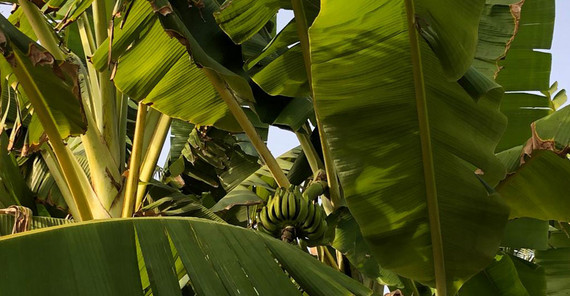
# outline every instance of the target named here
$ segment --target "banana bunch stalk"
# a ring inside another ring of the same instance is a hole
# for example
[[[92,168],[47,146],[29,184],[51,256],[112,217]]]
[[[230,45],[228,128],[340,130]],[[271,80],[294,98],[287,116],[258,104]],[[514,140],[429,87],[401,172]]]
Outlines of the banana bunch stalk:
[[[281,188],[277,189],[275,195],[269,198],[266,205],[259,211],[258,230],[265,232],[273,236],[280,238],[284,241],[291,243],[297,238],[313,243],[320,241],[323,237],[327,229],[326,214],[321,206],[308,198],[302,195],[298,186],[292,186],[287,189]]]

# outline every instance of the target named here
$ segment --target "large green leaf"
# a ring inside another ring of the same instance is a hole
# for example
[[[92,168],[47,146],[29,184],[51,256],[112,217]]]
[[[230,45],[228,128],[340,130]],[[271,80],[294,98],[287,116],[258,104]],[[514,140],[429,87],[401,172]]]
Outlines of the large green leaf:
[[[462,287],[457,296],[467,296],[471,295],[475,296],[484,295],[498,295],[537,296],[546,295],[546,286],[544,273],[544,269],[539,266],[515,257],[504,254],[500,254],[496,256],[495,261],[491,264],[483,271],[472,278]]]
[[[203,73],[190,58],[184,47],[175,38],[171,38],[163,29],[158,19],[153,13],[151,7],[147,1],[141,0],[135,0],[123,27],[117,22],[111,53],[112,59],[118,62],[114,81],[117,88],[135,100],[140,100],[167,115],[201,125],[213,125],[220,128],[239,132],[240,128],[222,100]],[[98,49],[91,60],[97,69],[105,69],[109,53],[108,39]]]
[[[509,167],[509,171],[513,173],[499,184],[496,189],[511,208],[511,217],[530,217],[545,220],[553,220],[568,221],[570,217],[568,213],[570,205],[566,196],[570,188],[565,180],[570,173],[570,162],[566,155],[570,142],[570,108],[566,107],[532,123],[529,129],[532,135],[524,147],[507,150],[501,153],[501,157]]]
[[[546,295],[551,296],[561,296],[570,294],[570,248],[560,248],[556,249],[551,249],[544,251],[539,251],[535,252],[536,262],[544,268],[546,279],[546,288],[547,292]]]
[[[362,274],[369,278],[379,282],[384,285],[395,287],[403,288],[404,284],[396,274],[388,270],[381,268],[370,251],[370,248],[365,241],[358,225],[347,208],[344,207],[337,210],[332,215],[338,215],[338,223],[335,228],[335,234],[333,242],[331,244],[335,249],[341,252]]]
[[[174,37],[186,48],[196,66],[209,68],[217,72],[227,85],[236,94],[236,98],[247,101],[254,101],[252,91],[246,79],[240,76],[242,64],[241,57],[241,47],[234,45],[231,41],[215,23],[213,13],[219,9],[219,3],[215,0],[202,0],[200,5],[190,6],[186,3],[179,1],[157,0],[150,3],[165,31],[169,36]]]
[[[520,218],[509,221],[507,224],[501,246],[518,249],[522,248],[543,250],[548,248],[548,233],[549,226],[548,221],[539,220],[530,218]]]
[[[527,93],[521,93],[521,91],[548,91],[550,87],[551,54],[543,51],[550,48],[552,40],[554,24],[554,0],[529,0],[511,5],[510,1],[505,1],[500,5],[493,5],[491,14],[489,18],[494,20],[491,25],[495,32],[490,39],[501,44],[507,39],[507,50],[496,63],[495,75],[497,82],[503,86],[507,92],[504,97],[501,106],[501,110],[508,118],[508,124],[504,135],[497,147],[497,152],[502,151],[524,143],[532,135],[528,127],[532,122],[541,118],[554,111],[554,107],[549,96]],[[516,23],[514,40],[509,38],[500,28],[512,28]],[[492,50],[494,47],[488,45],[482,49]]]
[[[566,181],[570,175],[570,160],[562,158],[551,151],[536,151],[531,158],[526,161],[515,174],[509,177],[497,186],[497,190],[511,208],[510,218],[525,217],[529,217],[544,220],[551,220],[570,221],[570,201],[567,197],[568,192],[570,192],[570,184]]]
[[[268,21],[272,19],[277,12],[281,8],[283,1],[285,4],[288,0],[228,0],[220,7],[220,11],[214,13],[216,21],[219,25],[232,39],[236,43],[241,43],[253,37],[257,32],[263,28]]]
[[[321,11],[310,30],[313,83],[318,113],[323,124],[348,205],[380,265],[401,275],[433,286],[436,280],[435,266],[445,266],[445,270],[438,272],[439,281],[444,276],[451,296],[466,279],[485,267],[495,256],[509,211],[496,194],[490,194],[474,172],[478,167],[483,173],[482,179],[494,186],[504,175],[504,168],[493,152],[507,121],[499,112],[499,101],[493,96],[484,96],[475,102],[458,83],[448,82],[439,60],[424,41],[416,49],[410,42],[404,1],[359,1],[350,3],[327,1],[322,4]],[[447,14],[462,15],[473,9],[474,1],[463,1],[452,9],[445,8]],[[435,251],[444,257],[435,259],[431,235],[433,231],[442,235],[433,239],[443,241],[443,248]],[[423,70],[412,65],[413,50],[420,50]],[[415,99],[426,95],[428,117],[417,106],[424,103]],[[455,17],[441,25],[470,28],[463,22],[452,23]],[[439,219],[441,225],[430,225],[428,215]],[[439,212],[428,209],[427,202],[437,204]],[[422,75],[425,83],[413,84]],[[426,148],[429,140],[432,148]]]
[[[519,17],[518,22],[518,26],[514,40],[509,45],[510,48],[504,61],[499,64],[502,68],[496,80],[508,91],[548,90],[549,86],[551,61],[551,54],[535,50],[538,49],[550,49],[553,34],[555,9],[555,1],[549,0],[532,0],[522,2],[522,8],[518,8],[521,4],[521,2],[512,6],[514,17]],[[525,76],[520,74],[525,72]]]
[[[0,280],[1,292],[11,295],[142,295],[142,288],[137,261],[136,243],[140,243],[153,295],[171,295],[176,291],[178,280],[174,271],[174,262],[169,240],[172,242],[188,274],[193,290],[199,295],[289,295],[300,294],[296,284],[312,295],[369,295],[370,291],[353,280],[322,264],[297,248],[254,231],[197,219],[138,218],[140,219],[106,220],[80,223],[24,233],[0,238],[0,264],[10,272],[1,273]],[[280,264],[295,281],[294,284],[283,271]]]
[[[56,61],[52,55],[21,32],[2,16],[0,20],[0,41],[3,55],[10,65],[14,74],[27,96],[34,96],[34,108],[46,110],[46,119],[55,122],[60,135],[63,138],[84,133],[87,127],[86,120],[82,105],[78,81],[78,66],[65,61]],[[2,75],[9,75],[4,71]]]
[[[503,151],[514,146],[524,144],[525,141],[532,136],[530,128],[531,123],[546,116],[554,111],[550,105],[550,100],[546,97],[540,95],[525,93],[509,93],[504,96],[501,107],[501,111],[508,116],[509,122],[508,127],[500,143],[497,148],[497,151]]]

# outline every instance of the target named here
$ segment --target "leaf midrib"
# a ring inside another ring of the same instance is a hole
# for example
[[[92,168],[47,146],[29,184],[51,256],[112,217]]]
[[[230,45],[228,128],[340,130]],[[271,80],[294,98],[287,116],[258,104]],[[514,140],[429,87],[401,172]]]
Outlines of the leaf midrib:
[[[430,233],[432,244],[433,257],[437,295],[442,296],[447,295],[446,286],[446,277],[441,229],[439,214],[436,184],[433,157],[426,99],[425,81],[424,81],[419,40],[415,26],[415,14],[413,0],[405,0],[407,22],[411,56],[413,69],[414,86],[418,118],[419,132],[421,144],[423,168]]]

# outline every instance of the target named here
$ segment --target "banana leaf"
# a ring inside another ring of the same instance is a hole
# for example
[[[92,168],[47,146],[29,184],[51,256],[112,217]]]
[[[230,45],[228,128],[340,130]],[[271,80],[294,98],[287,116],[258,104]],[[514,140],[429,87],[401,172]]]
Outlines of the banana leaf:
[[[466,280],[487,266],[496,254],[508,216],[508,209],[495,193],[488,193],[486,183],[494,187],[504,176],[506,170],[493,153],[506,125],[506,118],[498,111],[500,102],[495,94],[482,96],[476,101],[459,84],[448,79],[458,73],[463,75],[472,61],[476,43],[472,42],[473,49],[455,50],[455,46],[464,42],[450,42],[447,38],[457,37],[455,29],[461,27],[464,39],[476,38],[478,19],[484,4],[480,1],[462,1],[442,10],[444,4],[437,1],[416,1],[419,7],[416,16],[404,5],[412,1],[369,1],[363,0],[350,3],[329,1],[322,3],[320,13],[309,30],[316,109],[323,126],[349,208],[380,265],[400,275],[433,287],[437,285],[441,293],[453,295]],[[412,21],[423,17],[424,22],[419,24],[423,38],[434,37],[429,43],[409,34],[416,30]],[[436,6],[447,15],[457,16],[442,22],[428,16]],[[442,52],[455,53],[442,60]],[[482,172],[480,178],[475,174],[476,168]]]
[[[458,293],[457,296],[498,295],[542,296],[547,295],[546,290],[545,271],[542,267],[516,257],[505,254],[500,254],[496,256],[495,261],[491,264],[482,272],[470,279],[461,289]]]
[[[3,292],[12,295],[143,295],[137,260],[136,244],[139,243],[150,282],[151,289],[154,295],[181,295],[169,240],[172,242],[188,274],[193,291],[198,295],[288,295],[301,294],[299,287],[311,295],[370,295],[371,291],[350,278],[322,264],[297,248],[258,232],[199,219],[139,218],[135,219],[105,220],[74,224],[21,233],[0,238],[0,247],[3,251],[0,256],[1,266],[11,271],[0,275],[0,284]],[[34,268],[22,268],[33,264]],[[287,276],[280,265],[288,272]]]

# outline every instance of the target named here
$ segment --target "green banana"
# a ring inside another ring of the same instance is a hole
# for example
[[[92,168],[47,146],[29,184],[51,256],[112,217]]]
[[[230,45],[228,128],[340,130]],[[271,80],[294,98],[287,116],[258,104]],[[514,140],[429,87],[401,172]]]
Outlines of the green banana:
[[[317,241],[322,239],[328,228],[328,226],[326,220],[322,220],[322,222],[320,225],[314,232],[310,233],[307,234],[307,238],[312,241]]]
[[[290,220],[289,212],[288,207],[288,200],[289,198],[290,192],[291,191],[287,190],[283,192],[281,199],[281,212],[282,220]]]
[[[299,223],[303,223],[306,219],[308,214],[309,202],[303,198],[299,199],[297,198],[295,199],[299,201],[299,205],[298,208],[299,208],[298,212],[299,212],[295,220],[299,222]]]
[[[258,230],[268,233],[276,237],[282,236],[284,229],[289,229],[290,235],[285,239],[281,237],[281,239],[290,241],[296,238],[308,240],[317,243],[321,241],[328,227],[325,219],[326,215],[322,207],[311,200],[306,196],[302,194],[299,187],[292,186],[287,189],[283,188],[278,188],[273,195],[269,197],[265,205],[258,214],[259,219]]]
[[[267,207],[265,207],[261,210],[260,215],[260,220],[265,229],[270,230],[268,231],[274,232],[277,230],[277,226],[273,223],[270,220]]]
[[[303,231],[307,233],[312,233],[323,223],[321,222],[325,220],[322,218],[323,212],[322,208],[318,205],[314,204],[313,206],[315,207],[315,213],[313,221],[309,226],[304,228]]]
[[[297,211],[297,204],[298,200],[295,197],[295,196],[294,192],[289,192],[288,197],[287,195],[288,213],[289,220],[294,221],[296,221]]]
[[[284,190],[282,188],[279,192],[279,195],[274,198],[278,199],[275,201],[275,212],[281,221],[286,220],[286,218],[283,214],[283,198],[287,198],[284,196],[288,193]],[[287,201],[285,201],[285,208],[287,208]]]
[[[278,199],[274,197],[268,205],[266,206],[268,210],[268,214],[271,222],[275,224],[279,223],[280,219],[278,218],[277,213],[275,210],[275,204],[277,200]]]
[[[321,195],[325,192],[328,187],[328,185],[326,181],[315,181],[310,184],[305,190],[302,195],[309,200],[315,200]]]
[[[258,224],[257,227],[258,230],[265,233],[272,235],[273,235],[273,233],[265,228],[262,224]]]
[[[308,202],[308,213],[305,222],[303,223],[301,228],[304,229],[305,229],[311,226],[313,223],[315,215],[315,206],[312,202]]]

